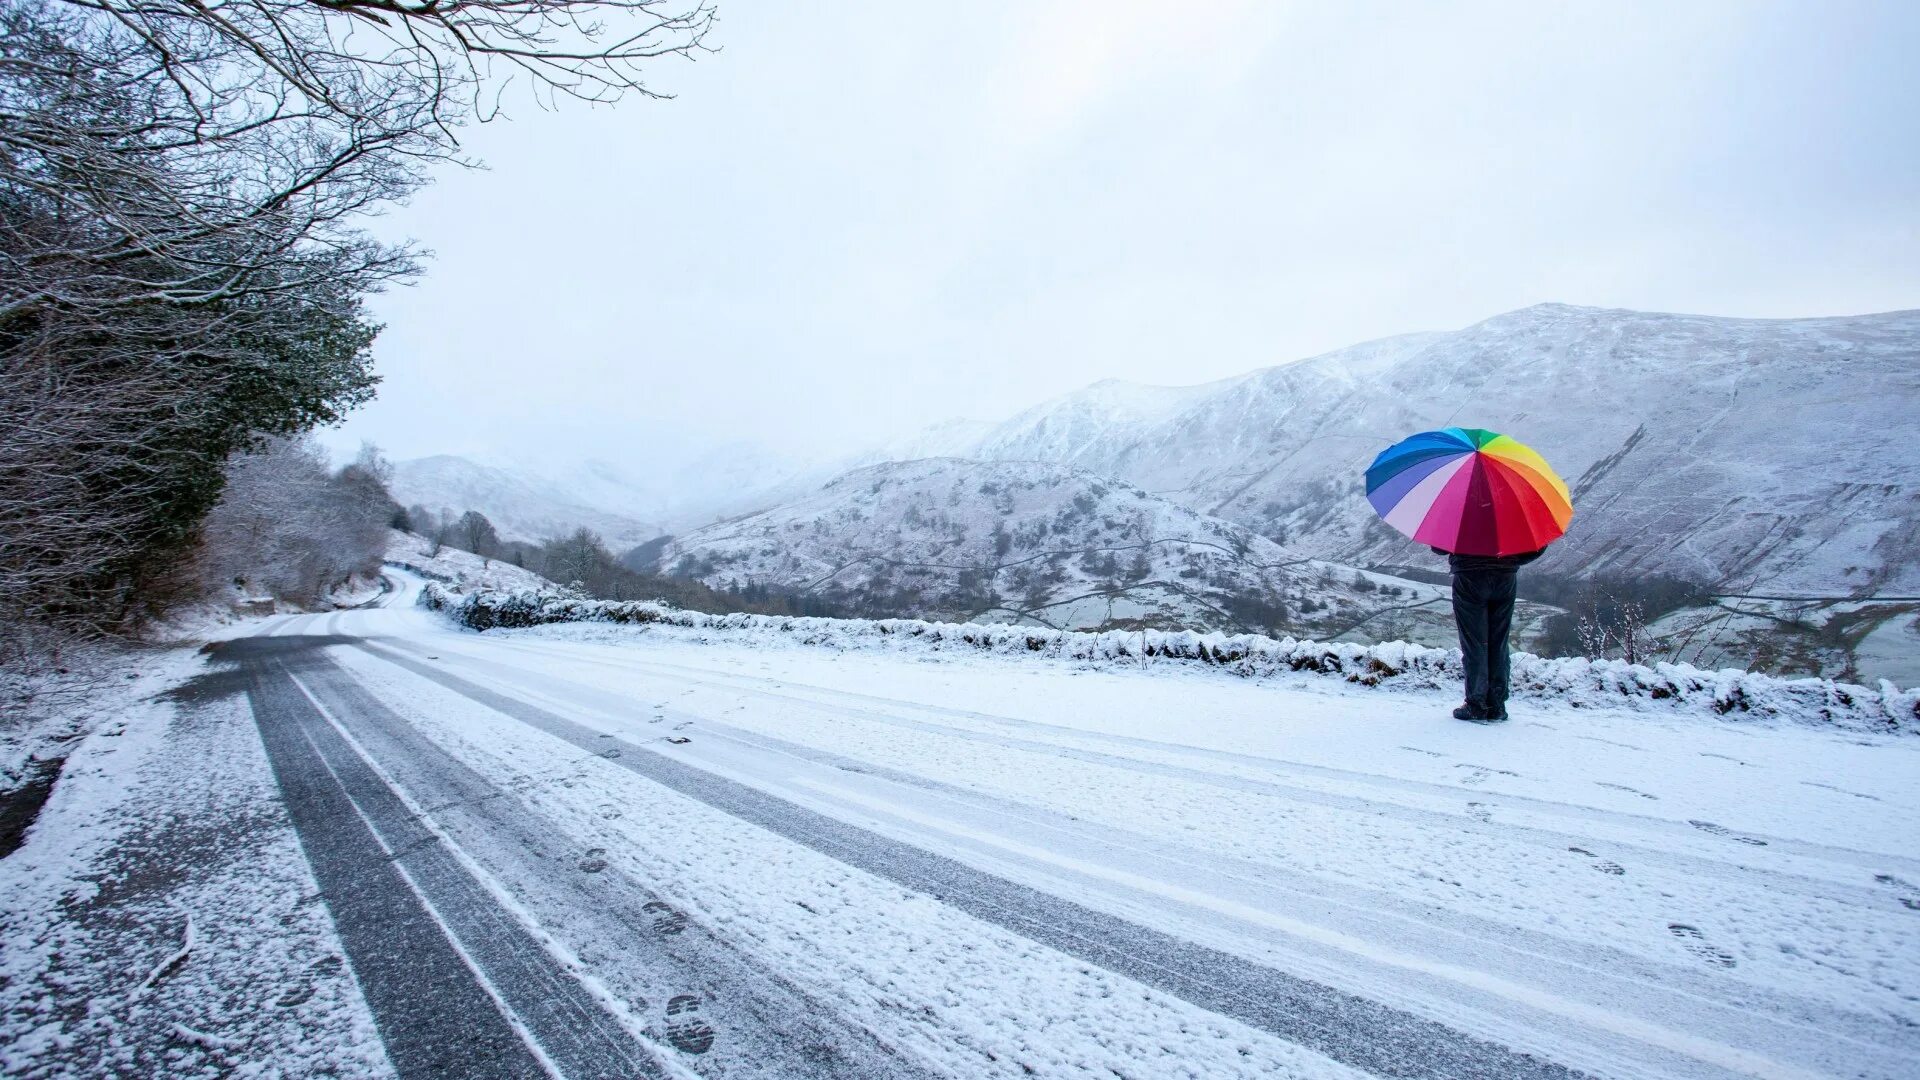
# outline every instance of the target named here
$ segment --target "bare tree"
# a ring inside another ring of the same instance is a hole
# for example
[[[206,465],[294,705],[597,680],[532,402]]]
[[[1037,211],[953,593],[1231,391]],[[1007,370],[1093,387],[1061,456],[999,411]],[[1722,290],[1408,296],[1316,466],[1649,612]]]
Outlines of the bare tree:
[[[483,564],[497,553],[501,541],[494,526],[480,511],[468,510],[451,526],[456,545],[483,558]]]
[[[331,473],[324,452],[305,438],[271,440],[260,452],[238,455],[229,463],[225,494],[206,519],[196,563],[202,581],[212,590],[231,588],[250,595],[266,595],[313,607],[352,577],[376,572],[385,551],[386,521],[392,502],[370,473],[351,467]]]
[[[585,526],[569,534],[549,541],[545,547],[539,571],[552,580],[591,593],[593,583],[601,578],[607,567],[618,565],[598,534]]]
[[[1659,646],[1651,634],[1645,606],[1638,600],[1596,584],[1590,589],[1584,611],[1580,613],[1577,632],[1583,654],[1596,659],[1617,657],[1631,664],[1647,663],[1654,659]]]
[[[641,68],[653,59],[699,52],[714,21],[710,6],[673,7],[658,0],[255,0],[210,6],[197,0],[0,0],[7,44],[0,62],[0,191],[34,211],[32,228],[10,228],[0,319],[39,307],[100,311],[150,303],[201,304],[349,279],[360,289],[412,272],[413,253],[374,243],[355,227],[361,214],[414,191],[428,161],[461,159],[455,129],[497,114],[504,86],[517,75],[543,104],[568,96],[602,103],[632,92],[651,95]]]

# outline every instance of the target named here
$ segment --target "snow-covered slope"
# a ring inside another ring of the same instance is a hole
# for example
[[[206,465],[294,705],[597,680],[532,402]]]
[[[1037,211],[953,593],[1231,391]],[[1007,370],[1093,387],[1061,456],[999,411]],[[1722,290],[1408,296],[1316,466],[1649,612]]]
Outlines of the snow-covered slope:
[[[671,531],[687,531],[723,518],[761,510],[813,490],[842,470],[773,449],[757,442],[737,441],[710,449],[670,470],[662,477],[665,485],[659,517]]]
[[[398,530],[390,530],[385,561],[460,590],[510,590],[533,589],[558,591],[560,587],[537,573],[498,559],[487,559],[449,545],[436,545],[424,537]]]
[[[1028,459],[1061,463],[1103,459],[1104,447],[1139,440],[1179,416],[1197,402],[1207,398],[1224,386],[1220,383],[1183,387],[1154,386],[1108,378],[1067,396],[1038,405],[985,432],[973,448],[954,448],[958,455],[1002,459]]]
[[[1147,625],[1207,629],[1258,629],[1355,637],[1443,639],[1453,632],[1439,589],[1303,559],[1240,526],[1206,516],[1122,482],[1059,466],[1029,462],[988,463],[946,458],[880,465],[848,472],[807,498],[676,538],[660,553],[657,568],[724,588],[757,583],[806,590],[863,613],[1020,621],[1069,628]]]
[[[589,471],[587,476],[598,484],[583,484],[586,494],[579,494],[558,482],[523,471],[485,465],[457,456],[439,455],[397,462],[390,487],[395,498],[404,505],[419,504],[436,511],[477,510],[486,515],[505,539],[544,541],[583,526],[593,529],[615,550],[624,550],[661,534],[661,527],[618,510],[607,490],[612,485],[604,473]]]
[[[664,520],[666,499],[656,490],[650,478],[631,465],[599,458],[561,463],[534,464],[525,462],[506,468],[539,489],[550,492],[556,498],[574,505],[585,506],[632,520],[652,523]]]
[[[951,419],[933,425],[920,431],[888,441],[873,449],[823,467],[826,472],[811,486],[816,487],[839,474],[872,465],[934,458],[970,456],[981,441],[998,429],[994,423],[969,419]]]
[[[1744,592],[1920,594],[1920,311],[1802,320],[1746,320],[1547,305],[1504,314],[1454,333],[1414,335],[1369,343],[1205,386],[1160,390],[1103,383],[1019,415],[983,438],[966,456],[1054,462],[1125,480],[1194,508],[1239,523],[1313,556],[1362,565],[1399,565],[1424,556],[1377,521],[1361,495],[1363,469],[1379,449],[1413,431],[1452,424],[1504,430],[1540,449],[1573,486],[1578,516],[1549,566],[1576,571],[1668,572]]]

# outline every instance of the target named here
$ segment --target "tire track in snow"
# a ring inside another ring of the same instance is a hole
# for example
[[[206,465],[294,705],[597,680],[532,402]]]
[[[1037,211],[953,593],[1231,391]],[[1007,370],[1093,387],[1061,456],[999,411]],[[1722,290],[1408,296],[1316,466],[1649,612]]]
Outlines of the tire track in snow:
[[[1459,793],[1450,786],[1287,760],[1095,731],[1019,718],[912,702],[820,686],[674,664],[665,661],[581,655],[548,644],[515,639],[511,646],[551,652],[577,662],[643,671],[690,682],[770,696],[802,704],[845,711],[843,706],[785,691],[796,690],[873,705],[937,714],[1040,735],[1073,738],[1118,746],[1226,762],[1267,772],[1283,772],[1429,796],[1450,797]],[[1497,798],[1552,814],[1582,820],[1618,823],[1652,833],[1681,837],[1687,835],[1685,822],[1499,791]],[[1869,870],[1882,870],[1889,865],[1902,866],[1920,874],[1920,861],[1901,856],[1748,832],[1780,852]],[[912,718],[866,710],[864,714],[883,719],[908,720]],[[1743,870],[1763,870],[1743,864],[1728,864]],[[1371,806],[1392,805],[1375,800],[1364,800]]]
[[[1339,884],[1269,864],[1213,853],[1201,862],[1173,844],[872,763],[704,719],[699,724],[705,737],[737,742],[839,770],[908,786],[1004,823],[992,831],[1029,840],[1044,836],[1047,849],[1122,856],[1105,860],[1111,865],[1155,865],[1161,880],[1186,884],[1367,940],[1408,944],[1422,954],[1449,963],[1497,968],[1504,976],[1601,1007],[1621,1009],[1650,1022],[1688,1014],[1690,1028],[1739,1046],[1761,1046],[1788,1059],[1803,1055],[1810,1045],[1824,1042],[1823,1067],[1883,1057],[1900,1069],[1920,1066],[1920,1046],[1884,1046],[1888,1026],[1874,1017],[1758,986],[1696,976],[1690,971],[1599,944],[1555,936],[1399,898],[1382,891]],[[1613,874],[1626,872],[1616,864],[1600,859],[1594,869]],[[1573,852],[1597,858],[1581,847]]]
[[[1552,852],[1597,841],[1597,837],[1545,827],[1413,806],[1396,801],[1330,791],[1078,747],[1066,743],[991,733],[893,714],[858,705],[836,704],[756,686],[760,679],[648,662],[568,656],[571,660],[736,692],[898,727],[1181,780],[1445,829],[1463,827],[1491,830]],[[1886,897],[1871,888],[1609,837],[1604,841],[1617,851],[1683,875],[1704,875],[1735,883],[1765,882],[1766,887],[1822,899],[1842,899],[1866,906],[1886,906]],[[1296,769],[1354,778],[1370,786],[1408,789],[1422,795],[1459,796],[1461,789],[1243,755],[968,712],[808,686],[808,690],[855,700],[891,702],[921,712],[942,712],[1023,729],[1039,729],[1089,741],[1139,746],[1154,752],[1219,760],[1272,772]],[[1519,804],[1582,820],[1593,820],[1676,836],[1689,835],[1689,823],[1590,808],[1500,792],[1484,792],[1470,807]],[[1770,846],[1827,861],[1837,852],[1847,863],[1869,869],[1910,868],[1914,860],[1774,838]]]
[[[1596,944],[1546,935],[1287,870],[1218,854],[1199,862],[1175,845],[744,729],[702,715],[693,752],[727,741],[916,789],[891,803],[939,818],[905,830],[905,842],[961,851],[988,867],[1003,865],[1044,891],[1066,882],[1104,897],[1109,910],[1141,909],[1150,923],[1172,913],[1252,963],[1273,950],[1288,956],[1287,966],[1304,978],[1382,988],[1445,1022],[1457,1015],[1470,1027],[1500,1015],[1514,1022],[1495,1037],[1523,1041],[1529,1026],[1549,1030],[1563,1023],[1529,998],[1545,995],[1568,1000],[1603,1024],[1592,1033],[1615,1063],[1652,1054],[1652,1067],[1662,1076],[1680,1063],[1693,1036],[1770,1057],[1782,1076],[1792,1062],[1826,1072],[1874,1062],[1882,1075],[1899,1075],[1915,1066],[1917,1048],[1889,1041],[1887,1024],[1867,1015]],[[484,677],[537,708],[578,709],[617,726],[608,730],[649,734],[630,697],[493,662]],[[889,809],[777,766],[774,772],[724,751],[706,767],[734,777],[766,776],[775,787],[801,787],[803,799],[837,817],[878,809],[882,827],[900,827]],[[1197,905],[1074,871],[1077,866],[1114,867],[1214,899]],[[1397,956],[1419,958],[1412,970],[1379,962],[1322,941],[1329,933],[1357,941],[1388,943]],[[1509,986],[1498,992],[1431,978],[1419,962],[1494,973]],[[1290,933],[1205,906],[1222,903],[1243,915],[1262,910],[1303,926]],[[1059,858],[1030,858],[998,848],[992,837],[1014,837]],[[503,669],[520,672],[552,690],[535,690],[500,676]],[[1685,1037],[1664,1045],[1659,1030],[1687,1032]],[[977,811],[937,809],[941,801]]]
[[[987,922],[1312,1049],[1345,1064],[1387,1076],[1437,1076],[1471,1078],[1571,1077],[1584,1075],[1558,1063],[1474,1037],[1435,1022],[1079,905],[818,813],[748,786],[650,751],[626,754],[609,763],[867,872],[925,894]],[[593,754],[604,733],[369,642],[356,642],[365,651]]]
[[[584,1080],[609,1074],[661,1078],[669,1074],[525,929],[496,903],[330,723],[280,660],[314,643],[277,635],[227,642],[215,655],[244,664],[254,716],[297,832],[396,1070],[405,1080],[554,1075]]]
[[[861,1077],[915,1080],[930,1074],[881,1046],[870,1033],[839,1018],[830,1007],[765,971],[608,863],[602,849],[590,849],[579,859],[546,857],[564,831],[524,802],[438,746],[317,649],[292,661],[302,682],[405,789],[522,903],[534,908],[533,917],[566,929],[559,936],[591,946],[603,978],[645,993],[651,1034],[700,1057],[699,1073],[715,1077]],[[690,1037],[689,1002],[697,1002],[704,1037]],[[573,866],[574,873],[555,873],[555,862]]]

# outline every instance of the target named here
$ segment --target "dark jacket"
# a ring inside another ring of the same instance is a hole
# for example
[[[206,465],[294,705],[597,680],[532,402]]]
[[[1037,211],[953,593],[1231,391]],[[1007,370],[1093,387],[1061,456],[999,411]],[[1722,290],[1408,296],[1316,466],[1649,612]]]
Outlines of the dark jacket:
[[[1434,547],[1433,552],[1448,557],[1451,571],[1456,574],[1493,571],[1512,573],[1520,567],[1537,559],[1544,553],[1544,549],[1538,551],[1506,556],[1484,556],[1456,554]]]

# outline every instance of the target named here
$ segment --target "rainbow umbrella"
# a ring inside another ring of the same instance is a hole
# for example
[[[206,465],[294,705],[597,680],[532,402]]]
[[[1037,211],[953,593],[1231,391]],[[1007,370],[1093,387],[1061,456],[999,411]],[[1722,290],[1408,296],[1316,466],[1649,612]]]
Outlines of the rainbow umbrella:
[[[1482,429],[1453,427],[1415,434],[1380,453],[1365,474],[1368,500],[1386,523],[1420,543],[1461,554],[1493,556],[1524,553],[1542,549],[1565,533],[1573,513],[1568,488],[1539,454],[1513,438]]]

